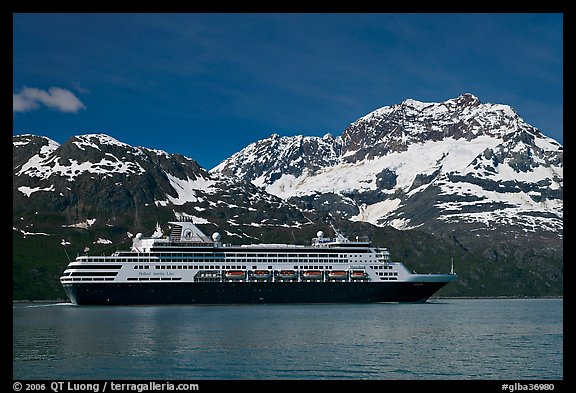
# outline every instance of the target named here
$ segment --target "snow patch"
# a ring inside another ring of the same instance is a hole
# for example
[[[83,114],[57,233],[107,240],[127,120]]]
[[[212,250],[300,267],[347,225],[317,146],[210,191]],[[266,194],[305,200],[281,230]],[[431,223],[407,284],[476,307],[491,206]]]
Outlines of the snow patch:
[[[196,196],[196,191],[202,191],[206,193],[211,194],[216,192],[214,186],[216,182],[214,180],[206,179],[202,177],[198,177],[197,179],[191,179],[188,177],[185,179],[178,178],[168,173],[165,173],[172,187],[179,196],[174,197],[167,195],[168,200],[175,205],[183,205],[188,202],[196,202],[200,200]]]
[[[110,244],[114,243],[112,241],[108,239],[98,238],[97,240],[92,243],[95,244]]]
[[[42,191],[55,191],[54,185],[53,184],[48,187],[44,188],[36,187],[35,188],[24,186],[18,187],[18,190],[28,197],[30,197],[31,194],[35,192]]]
[[[96,220],[95,218],[93,219],[87,219],[86,221],[74,224],[66,225],[62,225],[62,227],[77,228],[83,229],[87,229],[93,225]]]
[[[390,199],[384,201],[378,202],[374,204],[369,205],[363,204],[359,206],[360,211],[359,214],[350,218],[351,221],[357,221],[368,222],[377,225],[378,221],[397,209],[401,203],[401,199]]]
[[[39,232],[29,232],[13,227],[13,231],[17,231],[21,233],[24,237],[29,236],[52,236],[51,234]]]

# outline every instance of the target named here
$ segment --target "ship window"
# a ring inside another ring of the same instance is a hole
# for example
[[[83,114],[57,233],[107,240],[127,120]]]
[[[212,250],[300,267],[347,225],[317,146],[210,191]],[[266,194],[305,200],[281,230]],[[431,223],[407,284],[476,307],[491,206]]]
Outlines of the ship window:
[[[187,266],[185,265],[181,267],[183,268],[181,269],[187,269]]]
[[[150,266],[146,265],[145,264],[144,269],[149,269],[149,267]]]
[[[257,269],[257,266],[256,265],[252,265],[252,269]]]
[[[272,269],[272,265],[271,267],[269,264],[268,269]]]
[[[176,269],[177,267],[178,266],[174,265],[173,264],[172,269]]]
[[[155,268],[156,270],[160,269],[160,266],[156,265]]]
[[[138,269],[138,266],[136,265],[135,264],[134,269]]]
[[[171,266],[167,265],[169,266],[166,266],[166,269],[171,269]]]

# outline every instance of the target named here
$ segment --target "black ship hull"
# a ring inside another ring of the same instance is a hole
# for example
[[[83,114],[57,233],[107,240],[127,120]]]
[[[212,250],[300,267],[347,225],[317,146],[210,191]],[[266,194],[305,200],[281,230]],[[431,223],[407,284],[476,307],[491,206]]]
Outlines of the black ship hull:
[[[387,302],[424,302],[448,282],[316,282],[244,282],[232,283],[207,282],[181,283],[65,283],[64,288],[70,300],[76,305],[148,305],[171,304],[261,304],[284,303],[364,303]]]

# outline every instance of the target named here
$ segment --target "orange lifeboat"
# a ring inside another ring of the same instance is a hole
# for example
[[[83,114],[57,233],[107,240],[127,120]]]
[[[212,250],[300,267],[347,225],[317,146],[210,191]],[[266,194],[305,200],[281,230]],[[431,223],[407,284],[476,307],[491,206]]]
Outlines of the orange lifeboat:
[[[252,276],[251,277],[256,280],[267,280],[271,278],[271,272],[268,270],[255,270],[252,274]]]
[[[368,274],[363,270],[353,270],[350,275],[350,278],[353,280],[361,280],[366,279],[368,278]]]
[[[295,280],[297,279],[297,275],[296,271],[292,270],[282,270],[278,273],[278,277],[282,280]]]
[[[322,271],[318,270],[308,270],[303,272],[303,279],[306,280],[322,280],[323,276],[323,275]]]
[[[329,272],[328,273],[328,278],[331,280],[346,280],[348,276],[346,271],[342,270],[333,270]]]
[[[230,270],[225,272],[225,278],[229,280],[244,280],[246,276],[246,272],[241,270]]]

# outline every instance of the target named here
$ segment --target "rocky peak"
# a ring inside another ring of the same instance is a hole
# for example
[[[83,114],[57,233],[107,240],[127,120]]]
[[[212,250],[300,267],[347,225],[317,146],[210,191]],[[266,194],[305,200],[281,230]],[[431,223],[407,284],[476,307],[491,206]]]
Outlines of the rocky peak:
[[[340,144],[331,134],[327,134],[322,137],[306,137],[301,135],[286,137],[281,137],[274,133],[270,137],[251,144],[214,168],[211,172],[219,172],[226,175],[242,177],[252,181],[259,179],[258,184],[270,184],[285,174],[297,177],[305,170],[313,173],[321,168],[331,165],[338,161],[340,154]]]
[[[507,138],[509,134],[523,130],[539,135],[537,130],[525,123],[510,106],[499,104],[484,104],[475,96],[467,92],[461,96],[438,103],[427,103],[411,99],[407,99],[400,104],[380,108],[353,122],[342,134],[343,151],[347,161],[351,162],[383,156],[389,153],[406,151],[410,144],[444,140],[448,138],[458,139],[463,138],[468,141],[483,135],[499,138]]]
[[[37,159],[43,159],[50,155],[55,150],[59,147],[58,143],[48,138],[29,134],[18,135],[13,136],[13,168],[16,170],[20,170],[33,156],[38,155]]]
[[[468,93],[464,93],[464,94],[454,99],[448,100],[447,99],[446,104],[453,103],[455,107],[461,108],[468,107],[476,107],[482,104],[481,103],[478,97],[477,97],[472,94]]]

